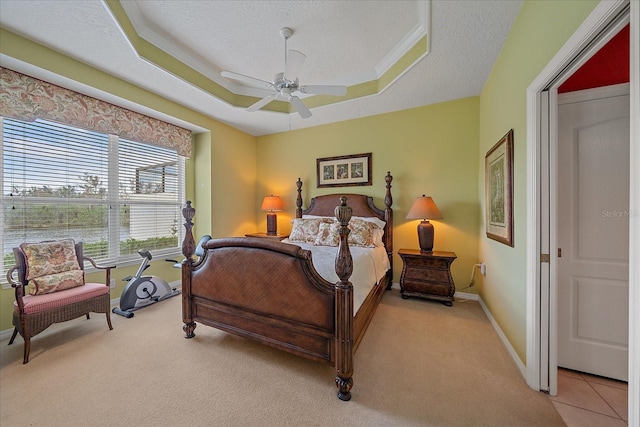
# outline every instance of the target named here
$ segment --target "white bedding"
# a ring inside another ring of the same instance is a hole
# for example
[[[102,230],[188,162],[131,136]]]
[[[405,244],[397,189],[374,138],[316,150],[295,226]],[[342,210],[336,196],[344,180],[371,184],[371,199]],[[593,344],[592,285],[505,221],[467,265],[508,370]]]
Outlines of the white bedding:
[[[374,285],[380,281],[391,266],[384,247],[367,248],[356,246],[349,246],[353,261],[353,272],[349,280],[353,284],[354,290],[354,315],[355,315]],[[328,282],[335,283],[340,281],[335,271],[335,263],[338,247],[328,246],[316,246],[310,243],[294,242],[284,239],[283,242],[296,245],[311,251],[313,264],[318,273]]]

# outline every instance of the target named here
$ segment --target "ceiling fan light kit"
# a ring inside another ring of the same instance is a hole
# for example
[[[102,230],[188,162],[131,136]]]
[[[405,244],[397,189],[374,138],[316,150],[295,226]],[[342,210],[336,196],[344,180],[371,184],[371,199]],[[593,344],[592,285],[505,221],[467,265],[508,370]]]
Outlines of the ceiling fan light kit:
[[[332,85],[299,85],[298,74],[306,58],[304,54],[296,50],[287,50],[287,41],[293,35],[293,30],[287,26],[280,29],[280,35],[285,39],[285,61],[284,72],[277,73],[274,77],[274,81],[270,82],[236,73],[228,71],[221,72],[222,77],[240,82],[253,87],[272,89],[274,93],[261,99],[247,108],[247,111],[253,112],[259,110],[274,100],[279,100],[291,103],[293,107],[302,118],[306,118],[311,117],[312,113],[295,93],[299,92],[304,94],[344,96],[347,90],[346,86]]]

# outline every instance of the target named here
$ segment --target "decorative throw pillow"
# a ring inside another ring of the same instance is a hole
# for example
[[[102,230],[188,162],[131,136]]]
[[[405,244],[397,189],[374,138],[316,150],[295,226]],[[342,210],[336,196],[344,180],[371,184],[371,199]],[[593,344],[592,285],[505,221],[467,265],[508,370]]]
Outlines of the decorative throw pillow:
[[[289,236],[289,241],[300,242],[312,242],[317,234],[320,220],[316,219],[303,219],[297,218],[292,221],[293,226]]]
[[[383,236],[384,238],[384,230],[381,229],[377,227],[375,228],[374,228],[372,233],[374,246],[379,247],[383,247],[384,245]]]
[[[348,240],[349,244],[354,246],[371,247],[375,246],[373,238],[373,229],[378,227],[372,222],[365,221],[361,219],[354,219],[352,218],[349,223],[349,229],[352,231],[349,233]]]
[[[36,295],[53,292],[72,287],[84,285],[84,274],[79,265],[75,250],[75,242],[71,239],[34,243],[22,243],[20,248],[24,255],[26,263],[26,277],[33,285],[30,290],[31,295]],[[56,286],[56,280],[60,280]]]
[[[384,229],[386,222],[376,217],[363,217],[353,216],[352,219],[359,219],[376,224],[380,229]]]
[[[324,221],[322,222],[332,222],[336,220],[335,216],[325,216],[311,215],[305,214],[301,217],[304,219],[320,219]]]
[[[330,222],[320,222],[318,233],[313,245],[318,246],[338,246],[339,242],[338,231],[339,224],[336,222],[328,223]]]
[[[304,242],[313,243],[316,239],[319,229],[320,224],[325,223],[331,223],[331,221],[323,218],[314,218],[310,219],[304,218],[297,218],[292,221],[293,225],[292,230],[289,236],[289,240],[293,242]]]

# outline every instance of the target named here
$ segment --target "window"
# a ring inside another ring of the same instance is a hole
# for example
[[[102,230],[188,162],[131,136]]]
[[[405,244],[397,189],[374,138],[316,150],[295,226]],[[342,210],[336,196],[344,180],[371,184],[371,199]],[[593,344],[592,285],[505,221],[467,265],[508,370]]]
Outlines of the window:
[[[178,251],[182,242],[181,204],[184,199],[184,159],[172,150],[42,120],[26,122],[0,117],[2,133],[0,176],[1,200],[0,221],[0,243],[3,248],[3,256],[0,262],[1,279],[4,285],[6,270],[14,264],[12,249],[21,243],[69,237],[84,242],[85,254],[101,262],[119,262],[138,258],[137,251],[145,248],[160,256]]]

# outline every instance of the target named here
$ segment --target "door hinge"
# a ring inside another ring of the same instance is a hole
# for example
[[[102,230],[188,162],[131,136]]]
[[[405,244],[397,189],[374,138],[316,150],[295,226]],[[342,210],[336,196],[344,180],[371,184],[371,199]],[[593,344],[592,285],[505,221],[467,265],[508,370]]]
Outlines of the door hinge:
[[[540,254],[540,261],[544,263],[550,263],[550,255],[548,254]]]
[[[562,256],[562,249],[560,248],[558,248],[558,258],[561,258]]]

